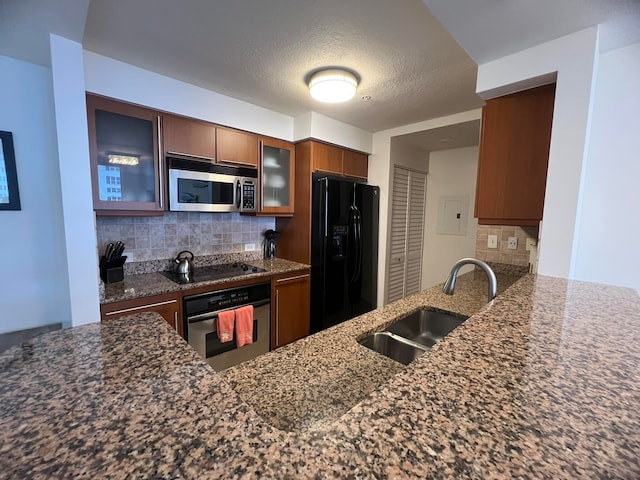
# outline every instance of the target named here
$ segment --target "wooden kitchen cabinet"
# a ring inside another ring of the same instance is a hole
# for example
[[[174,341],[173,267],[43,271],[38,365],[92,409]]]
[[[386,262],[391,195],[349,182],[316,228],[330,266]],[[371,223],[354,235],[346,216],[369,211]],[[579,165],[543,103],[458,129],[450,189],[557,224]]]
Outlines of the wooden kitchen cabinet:
[[[93,206],[97,215],[132,214],[160,214],[164,209],[163,186],[163,168],[159,143],[161,115],[153,110],[95,95],[87,94],[87,114],[93,196]]]
[[[343,150],[343,172],[344,176],[362,179],[366,181],[368,178],[368,157],[367,155],[349,150]]]
[[[272,279],[272,313],[271,336],[271,349],[275,349],[302,338],[308,336],[310,331],[310,274],[308,269],[275,276]]]
[[[338,175],[342,175],[342,149],[337,147],[317,142],[309,142],[311,146],[312,168],[314,172],[323,172]]]
[[[277,256],[283,258],[301,263],[310,264],[311,260],[312,184],[312,175],[315,171],[337,176],[345,176],[366,181],[368,156],[365,154],[344,149],[331,145],[309,140],[295,144],[295,214],[289,218],[276,218],[276,230],[281,233],[277,244]]]
[[[340,176],[351,177],[367,181],[368,176],[368,156],[365,154],[318,142],[313,141],[309,141],[310,151],[313,172],[320,172]]]
[[[498,225],[536,226],[542,221],[555,92],[555,83],[489,100],[483,109],[477,181],[475,212],[479,224]]]
[[[216,130],[217,140],[217,162],[223,164],[239,167],[258,168],[258,136],[245,132],[219,127]]]
[[[128,315],[146,312],[155,312],[161,315],[167,322],[172,327],[183,337],[183,328],[181,320],[181,298],[179,294],[165,294],[105,304],[100,307],[102,321],[106,321]]]
[[[294,212],[295,180],[295,149],[292,143],[277,139],[261,137],[260,142],[260,194],[258,215],[281,216],[291,216]]]
[[[213,124],[174,115],[164,114],[162,120],[163,142],[164,155],[190,158],[210,162],[215,162],[216,158],[216,128]]]

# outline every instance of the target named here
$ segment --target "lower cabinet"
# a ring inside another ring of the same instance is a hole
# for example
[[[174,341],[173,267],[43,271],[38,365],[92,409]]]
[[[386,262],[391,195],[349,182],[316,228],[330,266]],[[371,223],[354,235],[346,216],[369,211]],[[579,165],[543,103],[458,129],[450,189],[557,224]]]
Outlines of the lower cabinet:
[[[146,297],[101,305],[101,320],[106,321],[128,315],[146,312],[155,312],[161,315],[168,323],[173,328],[182,336],[183,336],[180,311],[181,299],[179,294],[166,294],[161,295]]]
[[[272,279],[272,308],[271,331],[271,349],[278,348],[309,335],[310,329],[310,276],[309,269],[275,276]]]

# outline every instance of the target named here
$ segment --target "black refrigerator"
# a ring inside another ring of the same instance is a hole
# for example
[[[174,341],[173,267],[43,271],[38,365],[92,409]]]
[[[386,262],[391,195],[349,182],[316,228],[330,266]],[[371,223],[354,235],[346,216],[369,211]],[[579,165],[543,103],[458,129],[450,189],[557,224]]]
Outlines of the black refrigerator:
[[[314,173],[312,186],[311,289],[311,332],[316,332],[375,309],[377,304],[378,243],[379,203],[379,187]]]

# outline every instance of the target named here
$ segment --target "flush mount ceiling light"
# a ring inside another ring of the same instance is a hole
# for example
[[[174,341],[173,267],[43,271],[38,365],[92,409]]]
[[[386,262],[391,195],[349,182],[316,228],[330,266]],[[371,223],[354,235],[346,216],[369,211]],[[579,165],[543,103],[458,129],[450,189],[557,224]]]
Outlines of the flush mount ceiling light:
[[[340,69],[328,69],[314,73],[311,77],[308,84],[310,91],[312,97],[319,101],[327,103],[338,103],[347,101],[354,97],[358,83],[355,75],[347,71]]]
[[[110,164],[116,164],[134,166],[139,164],[140,155],[136,155],[113,153],[108,153],[107,157]]]

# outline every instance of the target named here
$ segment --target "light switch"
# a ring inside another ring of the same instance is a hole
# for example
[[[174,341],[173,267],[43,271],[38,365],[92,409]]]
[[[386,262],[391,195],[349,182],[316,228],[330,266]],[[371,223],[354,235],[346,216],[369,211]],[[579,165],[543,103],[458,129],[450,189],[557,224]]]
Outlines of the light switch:
[[[526,241],[526,251],[531,251],[533,246],[534,247],[535,247],[537,242],[536,243],[536,239],[532,238],[527,238]]]
[[[491,234],[487,236],[488,240],[487,247],[493,249],[497,248],[497,235],[491,235]]]
[[[516,250],[517,248],[518,238],[516,237],[508,237],[508,240],[507,249],[512,250]]]

